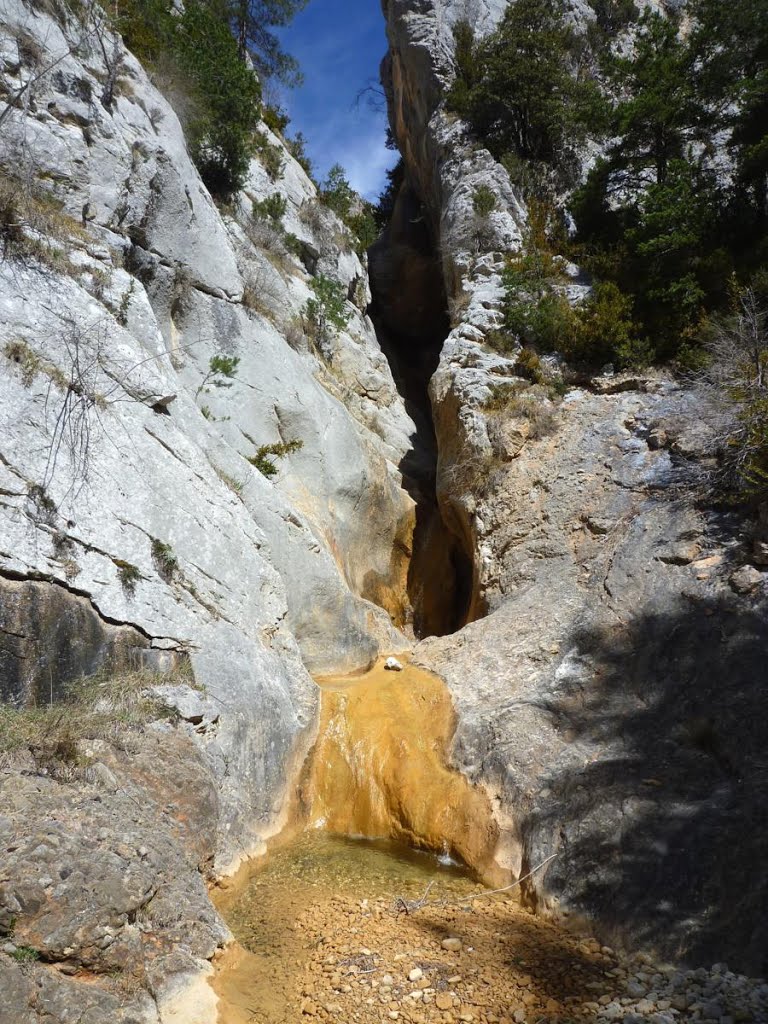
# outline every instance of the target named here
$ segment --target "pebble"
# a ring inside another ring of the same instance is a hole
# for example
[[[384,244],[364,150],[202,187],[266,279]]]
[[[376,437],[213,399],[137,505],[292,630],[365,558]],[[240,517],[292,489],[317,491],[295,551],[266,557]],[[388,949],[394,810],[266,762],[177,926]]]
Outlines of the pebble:
[[[654,961],[649,954],[630,956],[610,952],[592,940],[556,937],[562,953],[550,959],[543,952],[554,931],[540,923],[521,924],[498,905],[460,919],[452,910],[429,925],[443,930],[432,940],[420,921],[394,920],[385,907],[380,919],[374,919],[357,897],[354,903],[333,903],[329,913],[317,914],[318,953],[308,961],[301,983],[303,1019],[309,1024],[338,1020],[356,1024],[379,1024],[383,1020],[397,1020],[410,1024],[588,1024],[768,1024],[768,984],[738,975],[722,964],[693,970]],[[361,923],[361,912],[366,916],[366,939],[377,954],[350,938],[354,925]],[[376,956],[374,973],[368,976],[353,962],[355,956]],[[476,957],[469,957],[470,943],[476,943]],[[510,921],[515,921],[514,940],[510,939]],[[344,1007],[338,1010],[338,993],[343,994]],[[463,940],[448,929],[461,928]],[[460,974],[456,955],[462,951]]]

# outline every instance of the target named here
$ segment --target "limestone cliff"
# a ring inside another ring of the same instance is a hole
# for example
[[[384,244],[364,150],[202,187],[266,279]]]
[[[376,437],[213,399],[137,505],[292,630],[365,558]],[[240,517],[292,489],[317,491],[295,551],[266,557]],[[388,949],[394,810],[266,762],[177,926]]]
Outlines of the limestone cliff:
[[[467,626],[454,636],[426,639],[415,648],[417,661],[446,678],[459,714],[452,755],[458,768],[489,791],[502,832],[496,858],[515,873],[525,872],[555,853],[556,858],[526,884],[526,897],[537,907],[577,919],[588,917],[614,942],[654,945],[665,954],[703,960],[723,955],[747,970],[765,971],[764,888],[751,870],[766,852],[766,835],[760,809],[766,730],[759,708],[766,679],[768,589],[760,554],[760,525],[737,513],[714,507],[699,486],[708,468],[707,410],[680,382],[662,374],[598,377],[571,387],[561,402],[535,389],[530,401],[507,405],[496,398],[516,377],[515,359],[495,354],[482,342],[500,322],[504,254],[519,249],[527,214],[505,171],[446,108],[445,92],[452,79],[452,23],[466,16],[481,35],[497,24],[507,4],[445,0],[384,0],[390,49],[383,68],[391,125],[405,161],[404,195],[427,222],[432,258],[453,315],[429,388],[438,448],[438,496],[445,521],[471,556],[474,571]],[[494,191],[496,207],[479,233],[471,195],[479,183]],[[575,23],[593,16],[588,5],[570,4]],[[574,266],[572,289],[585,287]]]
[[[129,970],[139,941],[134,914],[166,877],[181,871],[180,888],[201,889],[197,866],[220,873],[259,849],[286,816],[288,789],[316,729],[316,695],[308,671],[353,670],[406,643],[375,599],[403,623],[409,611],[405,584],[416,510],[399,471],[413,428],[367,315],[368,281],[346,227],[318,202],[317,189],[277,137],[261,126],[272,163],[252,162],[244,189],[227,208],[214,205],[191,161],[177,114],[117,36],[69,8],[4,0],[0,13],[0,80],[6,104],[0,134],[3,252],[0,262],[0,655],[2,699],[14,703],[53,701],[81,673],[140,666],[155,672],[190,670],[195,689],[183,682],[167,692],[202,756],[204,782],[177,784],[209,787],[216,799],[202,800],[206,850],[190,852],[183,808],[156,823],[165,846],[155,856],[141,824],[130,842],[123,817],[132,801],[149,805],[131,760],[121,763],[119,791],[105,793],[90,773],[84,789],[107,808],[106,826],[84,796],[82,825],[69,836],[65,863],[86,861],[99,828],[110,854],[146,876],[137,899],[111,894],[77,896],[79,873],[56,889],[57,916],[76,912],[70,900],[92,900],[115,942],[97,931],[97,954],[84,954],[94,936],[55,937],[56,922],[41,921],[42,904],[20,896],[26,884],[14,868],[3,880],[4,925],[57,963]],[[185,955],[150,973],[147,993],[120,1011],[126,1020],[165,1020],[174,973],[186,978],[227,933],[212,913],[207,939],[185,944]],[[51,783],[29,821],[23,821],[24,800],[3,801],[0,831],[29,842],[26,866],[38,874],[51,842],[46,821],[59,818],[57,786]],[[316,344],[302,325],[313,274],[338,279],[347,295],[348,329]],[[289,445],[271,477],[260,471],[260,449]],[[279,196],[284,211],[279,225],[257,215],[258,202]],[[11,795],[24,765],[3,763],[2,785]],[[61,1003],[84,998],[70,981]],[[109,751],[89,751],[89,761],[107,762]],[[122,959],[113,952],[132,936]]]
[[[383,73],[393,131],[406,171],[389,226],[362,263],[349,234],[278,136],[261,124],[262,156],[251,161],[244,189],[227,204],[214,204],[189,157],[180,116],[119,38],[61,4],[0,0],[0,701],[0,737],[5,706],[52,705],[84,674],[145,672],[149,722],[137,729],[128,715],[43,760],[32,742],[0,757],[0,1024],[109,1019],[126,1024],[210,1024],[217,1016],[207,963],[230,936],[208,901],[204,884],[259,851],[288,818],[295,783],[318,728],[318,693],[309,674],[346,673],[415,644],[415,661],[446,680],[456,713],[452,764],[487,793],[496,820],[466,850],[490,835],[496,874],[510,879],[547,862],[524,886],[530,904],[575,920],[587,918],[615,943],[643,944],[697,961],[726,957],[742,971],[765,970],[765,892],[752,870],[765,856],[764,788],[767,523],[712,504],[703,485],[709,466],[707,411],[684,383],[664,373],[583,378],[560,397],[535,389],[521,405],[497,401],[504,388],[519,381],[516,359],[493,352],[485,340],[500,320],[503,262],[522,245],[528,213],[506,172],[444,107],[453,68],[451,25],[469,14],[479,33],[494,28],[506,0],[384,0],[390,46]],[[308,327],[306,305],[320,274],[337,280],[346,296],[346,329],[319,336]],[[472,196],[479,184],[492,189],[497,205],[479,230]],[[577,266],[566,266],[573,297],[589,289]],[[575,22],[592,16],[582,0],[567,5]]]

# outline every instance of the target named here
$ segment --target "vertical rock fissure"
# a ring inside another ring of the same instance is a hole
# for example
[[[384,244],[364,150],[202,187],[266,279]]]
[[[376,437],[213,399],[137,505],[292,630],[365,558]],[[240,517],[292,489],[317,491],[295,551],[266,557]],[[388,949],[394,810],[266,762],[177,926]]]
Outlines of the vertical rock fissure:
[[[434,237],[417,194],[405,183],[400,189],[389,224],[369,252],[370,283],[373,300],[370,311],[381,347],[389,362],[396,385],[415,426],[411,448],[400,464],[405,488],[416,503],[416,520],[408,579],[408,596],[413,612],[413,628],[416,636],[445,635],[456,631],[466,623],[471,601],[474,561],[462,538],[448,528],[442,517],[436,493],[436,477],[438,450],[429,395],[429,382],[438,365],[441,349],[450,329],[445,291]]]

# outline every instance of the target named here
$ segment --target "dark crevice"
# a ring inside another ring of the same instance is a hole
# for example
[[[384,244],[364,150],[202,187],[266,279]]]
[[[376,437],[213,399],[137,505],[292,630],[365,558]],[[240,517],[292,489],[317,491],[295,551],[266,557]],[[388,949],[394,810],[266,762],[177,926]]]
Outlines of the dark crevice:
[[[405,488],[416,503],[416,520],[407,585],[416,637],[454,633],[466,623],[471,602],[474,561],[462,538],[450,531],[443,520],[436,495],[437,446],[428,387],[439,362],[441,349],[450,329],[446,297],[436,244],[420,201],[407,182],[400,188],[388,226],[369,252],[370,279],[373,301],[369,310],[382,349],[390,365],[395,384],[415,425],[411,448],[400,463]]]

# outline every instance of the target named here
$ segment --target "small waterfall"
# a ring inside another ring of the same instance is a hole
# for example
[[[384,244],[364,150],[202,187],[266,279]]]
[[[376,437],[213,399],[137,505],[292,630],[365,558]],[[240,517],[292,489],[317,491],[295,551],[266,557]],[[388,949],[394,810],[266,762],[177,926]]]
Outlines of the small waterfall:
[[[498,877],[494,869],[494,854],[499,836],[486,793],[447,766],[447,757],[456,721],[449,693],[440,678],[407,663],[401,672],[387,672],[381,663],[368,673],[355,679],[323,680],[320,729],[303,788],[303,804],[308,810],[309,824],[345,835],[392,838],[469,865],[481,875]]]

